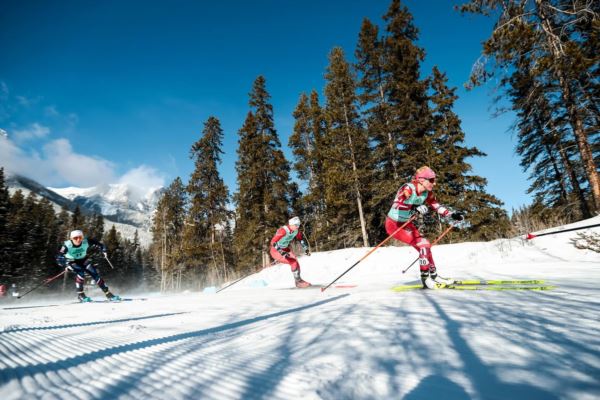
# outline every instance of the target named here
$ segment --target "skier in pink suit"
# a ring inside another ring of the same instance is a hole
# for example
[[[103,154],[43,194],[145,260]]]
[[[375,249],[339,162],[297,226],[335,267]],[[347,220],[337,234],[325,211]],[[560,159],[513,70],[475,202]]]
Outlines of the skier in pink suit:
[[[436,176],[435,172],[426,165],[417,170],[411,182],[402,185],[398,191],[391,208],[387,216],[385,225],[387,233],[391,235],[417,212],[424,215],[428,212],[430,208],[442,216],[451,218],[456,221],[461,221],[465,218],[462,213],[452,211],[438,203],[433,193]],[[433,289],[437,288],[436,284],[448,284],[453,282],[437,275],[436,267],[431,252],[431,242],[422,236],[414,224],[410,222],[402,229],[394,234],[394,238],[412,246],[419,252],[419,259],[421,278],[424,288]]]
[[[299,230],[301,223],[299,217],[294,217],[289,220],[287,225],[285,225],[278,229],[275,235],[271,240],[270,254],[276,261],[290,265],[295,281],[296,288],[304,288],[311,285],[300,277],[300,266],[296,256],[289,246],[294,239],[298,240],[303,248],[306,255],[310,256],[310,252],[307,243]]]

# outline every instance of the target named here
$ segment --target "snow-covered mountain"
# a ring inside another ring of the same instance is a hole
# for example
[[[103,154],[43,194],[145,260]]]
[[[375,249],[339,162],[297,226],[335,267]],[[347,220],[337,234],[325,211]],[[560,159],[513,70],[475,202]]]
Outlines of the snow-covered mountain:
[[[119,183],[117,184],[107,184],[86,188],[71,187],[61,188],[48,188],[52,191],[64,197],[85,208],[101,214],[113,221],[132,225],[145,230],[150,230],[152,219],[152,214],[155,209],[159,199],[161,188],[141,189],[129,184]]]
[[[7,175],[6,183],[11,193],[19,189],[27,196],[31,192],[41,197],[46,198],[53,203],[57,212],[63,207],[72,211],[78,204],[83,214],[90,215],[97,213],[102,214],[105,218],[105,228],[108,229],[113,225],[125,238],[132,239],[137,229],[142,246],[147,246],[151,243],[152,237],[150,230],[152,222],[152,216],[155,209],[161,192],[161,188],[153,188],[149,190],[144,190],[131,185],[123,184],[111,184],[88,188],[78,188],[74,187],[60,188],[45,187],[34,180],[18,175]]]

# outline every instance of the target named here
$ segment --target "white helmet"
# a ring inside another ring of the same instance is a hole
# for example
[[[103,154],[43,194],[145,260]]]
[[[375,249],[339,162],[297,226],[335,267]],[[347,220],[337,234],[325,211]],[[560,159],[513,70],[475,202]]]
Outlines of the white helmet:
[[[71,240],[72,239],[76,237],[82,237],[84,236],[82,231],[80,230],[75,230],[71,232],[69,236]]]
[[[300,221],[299,217],[296,216],[292,218],[288,221],[289,226],[290,225],[299,226],[301,225],[301,221]]]

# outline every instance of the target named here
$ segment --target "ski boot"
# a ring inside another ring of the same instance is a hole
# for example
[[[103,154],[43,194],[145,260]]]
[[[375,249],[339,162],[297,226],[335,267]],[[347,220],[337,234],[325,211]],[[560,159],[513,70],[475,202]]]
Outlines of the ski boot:
[[[79,302],[84,303],[91,302],[92,300],[90,297],[86,296],[84,292],[78,292],[78,296],[77,297],[79,301]]]
[[[445,285],[451,285],[455,283],[455,280],[450,278],[444,278],[436,274],[432,274],[431,277],[434,282],[438,284]]]
[[[438,285],[440,285],[440,287],[444,287],[455,283],[455,279],[445,278],[442,277],[437,274],[437,270],[434,264],[430,264],[429,269],[430,275],[432,280]]]
[[[298,288],[305,288],[311,286],[311,284],[303,280],[300,276],[300,270],[299,268],[294,271],[292,271],[294,276],[295,282],[295,286]]]
[[[121,301],[121,297],[117,295],[112,294],[109,290],[106,290],[105,293],[105,295],[108,301],[114,302],[117,301]]]
[[[433,290],[441,288],[445,286],[445,284],[437,283],[432,278],[429,273],[429,270],[422,270],[421,273],[421,278],[423,286],[423,289],[433,289]]]

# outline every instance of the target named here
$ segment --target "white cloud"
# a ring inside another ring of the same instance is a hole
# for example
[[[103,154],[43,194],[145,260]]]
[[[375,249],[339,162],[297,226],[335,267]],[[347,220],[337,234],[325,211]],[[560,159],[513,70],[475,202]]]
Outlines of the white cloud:
[[[41,152],[33,150],[26,150],[7,137],[0,135],[0,166],[4,167],[6,171],[33,179],[44,185],[61,187],[66,185],[82,187],[89,187],[103,184],[116,183],[127,184],[135,200],[140,200],[165,184],[165,176],[154,168],[144,165],[132,168],[119,178],[115,172],[116,166],[113,162],[97,157],[76,153],[67,139],[59,139],[51,141],[44,145]]]
[[[60,139],[52,141],[43,146],[42,154],[34,150],[26,151],[8,138],[0,137],[0,165],[10,172],[28,177],[46,185],[62,185],[66,183],[83,187],[112,182],[115,180],[114,164],[109,161],[96,157],[75,153],[68,139]]]
[[[16,141],[24,141],[32,139],[37,139],[42,138],[46,136],[50,133],[50,129],[47,127],[37,123],[32,123],[28,128],[21,130],[16,130],[12,133]]]
[[[48,166],[66,181],[78,186],[92,186],[103,183],[109,183],[114,181],[114,164],[110,161],[95,157],[79,154],[74,152],[69,141],[65,139],[58,139],[49,143],[44,146],[44,152]]]
[[[144,165],[132,169],[127,172],[119,179],[118,183],[127,184],[133,191],[138,200],[143,198],[157,189],[164,186],[165,182],[165,178],[163,174],[151,167]]]

